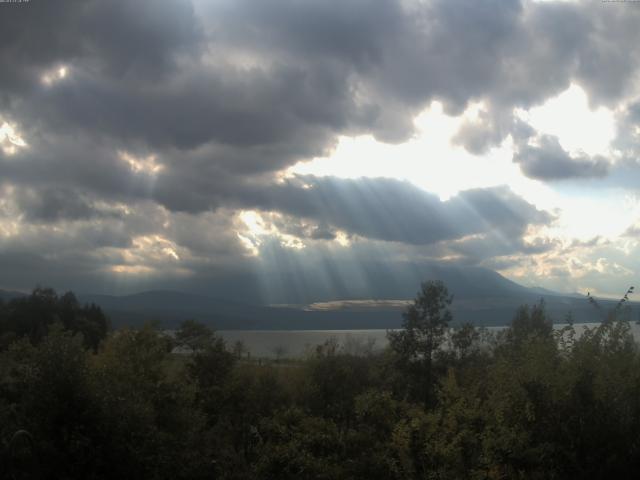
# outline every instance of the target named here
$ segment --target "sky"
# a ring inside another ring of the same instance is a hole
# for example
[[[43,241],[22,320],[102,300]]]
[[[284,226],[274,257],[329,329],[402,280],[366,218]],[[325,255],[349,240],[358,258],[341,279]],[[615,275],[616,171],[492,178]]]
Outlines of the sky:
[[[489,268],[525,286],[620,297],[640,274],[640,49],[640,2],[496,0],[163,0],[75,0],[0,3],[0,288],[28,290],[39,284],[83,292],[123,294],[164,287],[265,304],[354,298],[405,298],[428,264]]]

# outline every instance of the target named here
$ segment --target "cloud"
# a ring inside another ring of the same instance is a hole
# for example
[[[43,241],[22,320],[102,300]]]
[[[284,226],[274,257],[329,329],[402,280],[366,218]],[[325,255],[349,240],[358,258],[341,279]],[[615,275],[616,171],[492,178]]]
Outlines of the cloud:
[[[519,147],[514,155],[514,161],[519,163],[524,174],[531,178],[547,181],[563,180],[575,178],[593,178],[604,177],[609,171],[610,164],[603,156],[596,156],[592,158],[584,154],[571,155],[564,150],[560,144],[557,137],[548,135],[543,135],[538,138],[538,145],[525,144]]]
[[[460,141],[472,151],[479,152],[499,142],[514,130],[513,109],[533,106],[564,90],[573,81],[583,85],[594,102],[616,102],[627,92],[636,64],[633,49],[623,48],[635,39],[636,11],[573,3],[497,1],[479,3],[466,0],[417,2],[359,0],[299,3],[288,0],[216,2],[212,4],[182,0],[131,3],[118,0],[107,5],[96,1],[77,3],[63,10],[39,1],[23,8],[4,9],[0,30],[4,32],[0,58],[6,68],[0,78],[5,94],[1,103],[5,114],[38,130],[73,132],[105,137],[129,147],[142,144],[148,148],[186,151],[205,146],[227,150],[228,156],[245,158],[233,149],[269,146],[274,155],[261,161],[247,161],[260,171],[276,170],[302,157],[317,155],[333,145],[337,134],[370,132],[387,141],[402,141],[413,133],[412,117],[435,99],[443,102],[448,112],[461,112],[471,101],[485,101],[487,130],[482,135],[478,129],[460,131]],[[56,65],[70,65],[68,76],[49,89],[40,84],[41,74]]]
[[[458,131],[451,140],[454,145],[461,145],[469,152],[476,155],[482,155],[488,152],[489,149],[501,143],[504,138],[510,134],[516,145],[525,143],[536,134],[535,129],[527,123],[507,112],[493,112],[489,110],[480,110],[476,118],[465,120]]]
[[[97,0],[71,0],[62,8],[54,2],[31,2],[27,5],[4,7],[0,19],[0,64],[12,67],[1,70],[0,83],[5,91],[15,91],[26,94],[39,86],[43,70],[55,64],[77,64],[79,68],[89,68],[111,78],[149,80],[176,68],[177,56],[181,53],[188,54],[201,45],[203,39],[191,2],[187,0],[166,0],[161,6],[150,0],[134,2],[115,0],[107,5]]]
[[[548,213],[540,211],[504,187],[464,191],[444,203],[437,197],[407,182],[381,178],[340,179],[331,177],[318,178],[301,176],[279,185],[258,188],[251,193],[243,192],[243,196],[234,200],[245,207],[284,212],[292,216],[312,219],[323,224],[366,238],[420,245],[425,245],[491,231],[513,238],[522,235],[528,225],[549,223],[552,219]]]
[[[624,234],[625,236],[632,237],[640,237],[640,222],[635,222],[635,223],[628,227]]]
[[[16,192],[15,198],[17,210],[25,215],[28,221],[53,223],[62,220],[78,220],[105,217],[117,217],[121,215],[119,209],[107,206],[98,205],[87,199],[84,195],[70,190],[47,188],[41,190],[27,189],[21,189]]]
[[[231,291],[249,284],[256,299],[261,293],[256,274],[263,267],[238,236],[248,233],[238,217],[242,210],[254,210],[271,217],[276,231],[310,247],[299,256],[318,254],[318,264],[329,262],[324,281],[341,286],[339,262],[329,260],[340,239],[358,247],[340,249],[342,262],[352,253],[364,269],[346,276],[355,286],[387,271],[364,257],[377,255],[391,262],[452,257],[471,264],[511,255],[543,252],[550,246],[524,241],[529,228],[547,225],[554,220],[506,188],[469,190],[446,201],[404,182],[387,179],[283,178],[282,171],[299,161],[329,154],[341,135],[371,134],[383,141],[400,142],[412,137],[415,115],[436,100],[450,113],[460,114],[471,104],[483,105],[478,119],[464,122],[453,142],[479,155],[511,136],[518,149],[515,159],[527,176],[545,181],[603,177],[609,170],[608,160],[567,153],[556,138],[540,135],[514,115],[515,109],[540,105],[575,82],[586,90],[592,103],[616,107],[628,100],[639,63],[637,48],[639,11],[614,5],[493,0],[484,3],[471,0],[354,0],[303,2],[288,0],[249,0],[68,1],[63,9],[55,2],[33,1],[19,5],[0,5],[0,126],[8,122],[25,144],[16,149],[0,137],[0,257],[4,274],[0,281],[26,285],[37,279],[63,285],[99,286],[118,277],[114,268],[134,274],[128,285],[151,285],[164,275],[165,283]],[[289,251],[276,238],[264,241],[259,251],[297,270]],[[619,121],[635,126],[634,107]],[[629,142],[629,159],[638,146]]]

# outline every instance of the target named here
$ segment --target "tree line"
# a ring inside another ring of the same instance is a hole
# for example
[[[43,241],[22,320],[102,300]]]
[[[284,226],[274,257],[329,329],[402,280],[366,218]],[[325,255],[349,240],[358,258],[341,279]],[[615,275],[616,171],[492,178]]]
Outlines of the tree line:
[[[182,479],[534,479],[627,478],[640,467],[640,355],[623,302],[597,326],[579,331],[570,320],[564,327],[554,329],[542,303],[519,308],[510,327],[494,335],[468,324],[451,327],[451,296],[441,282],[426,282],[404,314],[404,329],[389,333],[389,347],[382,351],[366,350],[357,354],[331,341],[319,345],[303,359],[274,362],[249,360],[204,324],[186,320],[173,336],[152,325],[110,331],[106,317],[97,305],[81,306],[70,292],[61,296],[49,289],[36,289],[31,295],[0,304],[0,478],[92,479],[117,478]]]

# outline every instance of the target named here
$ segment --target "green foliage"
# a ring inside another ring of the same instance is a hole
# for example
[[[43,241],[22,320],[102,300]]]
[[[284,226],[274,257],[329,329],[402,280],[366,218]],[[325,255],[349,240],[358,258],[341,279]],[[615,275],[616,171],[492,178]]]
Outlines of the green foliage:
[[[480,337],[480,333],[471,323],[466,323],[459,327],[454,329],[453,330],[451,336],[451,345],[458,358],[464,359],[473,353],[475,348],[477,348]]]
[[[37,287],[29,296],[13,299],[6,303],[0,303],[0,350],[9,345],[14,339],[26,337],[34,344],[40,343],[54,323],[61,323],[66,330],[81,334],[85,345],[96,351],[100,343],[106,336],[109,329],[108,320],[99,307],[93,304],[81,306],[73,293],[68,292],[59,297],[53,289]]]
[[[546,314],[544,301],[542,299],[538,304],[531,307],[524,305],[519,308],[512,322],[510,327],[506,332],[507,342],[520,346],[530,341],[542,339],[551,339],[553,330],[553,322]]]
[[[186,365],[186,373],[196,389],[198,401],[209,417],[216,419],[222,397],[222,391],[232,371],[234,365],[237,360],[233,354],[227,351],[224,341],[220,337],[211,336],[210,343],[191,355]]]
[[[257,468],[258,478],[278,480],[321,479],[346,479],[342,453],[345,447],[338,427],[332,420],[306,415],[300,408],[290,408],[261,423],[262,438],[264,442]]]
[[[104,461],[103,468],[110,478],[134,477],[141,478],[189,478],[200,470],[199,466],[186,462],[200,452],[196,437],[205,416],[192,406],[194,402],[194,389],[183,379],[184,375],[173,375],[176,360],[171,355],[172,340],[149,325],[138,330],[126,329],[115,332],[108,340],[101,351],[92,358],[92,385],[102,412],[101,425],[104,442],[101,446],[101,455]]]
[[[29,299],[0,306],[3,345],[0,351],[0,478],[110,479],[115,478],[260,480],[265,479],[588,479],[631,478],[640,466],[640,352],[624,310],[628,307],[626,300],[602,324],[588,328],[572,323],[554,331],[543,304],[519,308],[509,329],[493,336],[468,324],[449,329],[451,298],[441,283],[427,283],[405,315],[405,333],[390,333],[391,347],[378,354],[365,344],[338,345],[334,340],[318,346],[304,360],[268,362],[246,358],[239,347],[229,351],[224,341],[206,326],[187,320],[173,338],[152,326],[114,331],[97,343],[86,341],[87,327],[80,322],[77,311],[83,311],[71,294],[58,298],[52,291],[41,289]]]
[[[598,311],[602,318],[603,322],[610,322],[624,318],[624,320],[631,321],[631,310],[628,304],[629,300],[629,295],[633,294],[634,290],[634,286],[630,286],[621,299],[617,303],[613,309],[606,311],[594,297],[588,291],[587,298],[590,304]]]
[[[443,343],[447,329],[452,317],[449,307],[453,299],[444,284],[439,281],[430,281],[422,283],[420,291],[414,301],[407,309],[403,315],[403,329],[396,331],[389,331],[387,335],[390,347],[396,358],[398,368],[413,378],[412,382],[417,388],[413,391],[424,399],[426,405],[433,401],[433,384],[434,379],[433,364],[434,358]]]
[[[371,360],[365,357],[360,357],[339,352],[336,342],[327,341],[322,345],[318,346],[315,355],[309,358],[304,368],[305,374],[305,382],[302,400],[309,410],[315,414],[338,421],[349,422],[353,420],[355,398],[373,383],[372,377]]]
[[[390,331],[388,335],[391,347],[402,361],[408,364],[416,364],[427,365],[431,363],[435,353],[442,343],[449,323],[453,319],[449,309],[452,299],[443,283],[438,281],[430,281],[422,284],[421,289],[413,303],[409,306],[404,314],[403,329],[398,331]]]
[[[177,346],[188,349],[193,352],[197,352],[205,349],[209,347],[215,339],[214,332],[207,326],[194,320],[184,320],[176,331],[175,334],[175,341]]]

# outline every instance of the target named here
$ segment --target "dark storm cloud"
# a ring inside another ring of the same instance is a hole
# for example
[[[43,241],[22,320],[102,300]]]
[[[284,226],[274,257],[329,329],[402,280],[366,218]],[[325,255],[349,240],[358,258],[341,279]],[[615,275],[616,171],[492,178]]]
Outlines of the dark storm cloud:
[[[45,130],[77,131],[161,150],[168,148],[187,150],[213,142],[238,148],[269,144],[277,154],[249,165],[259,170],[276,170],[300,157],[311,156],[332,145],[336,133],[372,132],[381,139],[400,141],[412,133],[412,117],[432,100],[442,100],[449,112],[460,112],[469,101],[484,100],[487,105],[486,123],[493,126],[480,137],[463,131],[457,140],[476,153],[501,140],[513,130],[512,108],[539,104],[577,80],[596,102],[615,101],[626,92],[635,65],[633,49],[624,48],[635,36],[636,12],[598,4],[543,4],[510,0],[475,2],[459,0],[416,2],[350,0],[337,2],[247,1],[197,2],[195,7],[186,0],[163,2],[77,2],[62,10],[50,2],[33,2],[23,7],[3,7],[1,60],[7,67],[0,76],[5,88],[4,115]],[[44,70],[68,63],[70,78],[48,89],[38,84]]]
[[[28,189],[19,189],[15,197],[18,210],[25,214],[27,221],[52,223],[61,220],[85,220],[95,218],[115,217],[119,216],[119,212],[112,208],[105,208],[97,205],[80,193],[65,189],[55,189],[46,187],[40,190]]]
[[[330,133],[349,128],[350,117],[358,113],[348,92],[344,90],[344,79],[334,76],[333,72],[321,69],[309,71],[283,65],[268,72],[243,73],[230,70],[218,72],[197,68],[166,83],[147,84],[107,81],[102,76],[77,74],[54,88],[43,90],[22,106],[22,113],[34,124],[50,125],[49,129],[63,133],[82,130],[88,135],[110,136],[124,143],[144,143],[150,148],[160,150],[169,149],[190,150],[211,142],[233,147],[280,146],[278,153],[284,158],[268,158],[250,165],[255,170],[279,168],[292,160],[292,154],[299,156],[319,154]]]
[[[218,40],[236,45],[240,44],[251,49],[257,49],[270,56],[277,52],[290,52],[312,59],[323,58],[356,64],[360,69],[380,62],[389,40],[402,36],[408,20],[400,3],[394,0],[380,0],[373,2],[366,0],[353,0],[314,2],[300,2],[289,0],[268,0],[257,3],[247,0],[224,0],[216,2],[198,2],[204,14],[204,22],[209,25]]]
[[[298,217],[289,215],[283,215],[280,213],[271,213],[267,215],[267,219],[282,233],[293,236],[299,239],[324,240],[332,240],[336,239],[337,235],[336,229],[324,223],[313,221],[306,221]]]
[[[454,241],[448,250],[474,261],[534,248],[521,240],[529,226],[548,224],[552,219],[505,188],[465,191],[445,202],[407,183],[381,179],[344,180],[306,177],[275,183],[275,173],[303,159],[329,154],[340,135],[372,134],[382,141],[399,142],[411,137],[415,115],[436,99],[449,113],[460,113],[472,102],[483,102],[479,122],[466,122],[453,141],[480,155],[511,134],[519,150],[516,158],[525,174],[544,180],[605,175],[608,166],[602,159],[568,155],[553,138],[544,137],[537,148],[527,143],[538,134],[514,115],[514,108],[536,106],[576,82],[586,89],[593,104],[614,107],[627,96],[638,66],[639,10],[604,3],[537,3],[512,0],[435,0],[426,2],[391,0],[335,0],[318,2],[225,0],[214,2],[180,0],[32,1],[21,4],[0,3],[0,121],[15,124],[29,146],[10,156],[0,148],[0,188],[12,187],[7,223],[19,216],[25,224],[8,240],[0,235],[0,258],[5,278],[52,278],[52,283],[98,285],[106,268],[128,261],[122,250],[131,250],[149,265],[163,272],[163,258],[136,253],[135,238],[157,237],[179,250],[182,264],[193,274],[191,283],[223,286],[220,277],[235,278],[233,285],[248,284],[255,265],[236,235],[235,210],[252,209],[283,215],[278,230],[319,245],[334,240],[339,230],[356,237],[442,253],[441,243]],[[158,172],[147,172],[127,162],[123,155],[157,161]],[[327,272],[327,281],[338,282],[339,265]],[[54,78],[60,67],[67,67],[65,78]],[[621,122],[636,123],[632,110]],[[42,82],[44,74],[54,75],[48,85]],[[362,247],[362,255],[377,255]]]
[[[2,182],[12,184],[22,191],[31,190],[42,196],[48,191],[60,191],[73,192],[68,194],[77,196],[79,191],[86,197],[103,198],[109,201],[127,201],[141,196],[150,190],[151,180],[148,176],[133,173],[126,163],[119,158],[117,144],[107,146],[102,142],[94,142],[92,138],[56,136],[46,135],[30,143],[30,147],[23,149],[12,155],[7,155],[0,152],[0,178]],[[29,201],[23,203],[28,207]]]
[[[462,77],[451,70],[443,74],[459,83],[461,77],[469,81],[469,85],[459,90],[466,93],[461,97],[468,100],[482,100],[484,104],[481,121],[473,124],[465,123],[454,141],[473,153],[482,154],[511,134],[517,144],[536,133],[513,115],[513,107],[526,108],[537,105],[566,89],[573,81],[586,90],[592,106],[603,105],[613,108],[633,93],[633,80],[639,64],[638,50],[627,47],[640,40],[637,26],[640,12],[636,9],[618,8],[604,2],[550,2],[538,3],[524,2],[509,30],[493,46],[479,41],[477,49],[473,42],[477,36],[474,26],[463,29],[449,29],[451,37],[446,45],[465,45],[470,58],[460,63],[467,65],[479,64],[491,69],[494,75],[488,73],[481,77],[480,85],[476,81],[476,71]],[[475,2],[479,9],[485,6],[485,2]],[[453,35],[461,35],[457,41]]]
[[[0,84],[4,92],[16,90],[26,94],[39,83],[43,69],[58,65],[62,62],[82,66],[113,78],[124,79],[131,76],[148,81],[175,67],[176,54],[193,52],[203,39],[190,0],[166,0],[160,4],[152,0],[141,0],[134,2],[119,0],[104,2],[97,0],[70,0],[63,2],[33,0],[27,5],[3,5],[0,17],[0,64],[7,67],[0,71]]]
[[[584,154],[576,155],[571,155],[564,150],[555,136],[543,135],[539,139],[539,144],[534,146],[524,145],[518,148],[514,156],[514,161],[520,164],[523,173],[532,178],[546,181],[563,180],[575,178],[585,178],[602,177],[608,174],[610,163],[601,156],[590,157]]]
[[[335,228],[367,238],[423,245],[489,231],[498,231],[509,237],[520,237],[529,224],[546,224],[552,219],[547,213],[539,211],[506,188],[481,189],[465,191],[445,202],[433,195],[407,182],[381,178],[364,178],[352,180],[327,177],[299,176],[281,183],[250,181],[241,182],[237,177],[208,178],[212,172],[197,168],[170,168],[154,177],[132,171],[120,160],[117,169],[109,169],[110,157],[108,153],[96,151],[87,156],[73,149],[63,151],[68,154],[61,163],[59,155],[41,157],[28,153],[0,159],[0,172],[5,180],[16,184],[15,203],[27,219],[39,221],[76,220],[120,215],[117,207],[96,207],[97,199],[102,198],[113,204],[135,204],[146,201],[156,202],[171,212],[186,212],[198,214],[226,205],[233,208],[281,212],[291,217],[277,226],[280,230],[302,238],[330,239],[335,237]],[[82,179],[85,186],[90,186],[94,196],[79,193],[73,186]],[[312,219],[314,224],[309,225],[296,222],[296,218]],[[39,172],[37,181],[29,176],[34,170]]]
[[[328,177],[300,177],[287,183],[257,190],[236,200],[243,203],[244,208],[258,208],[283,212],[296,217],[308,218],[362,237],[420,245],[425,245],[485,232],[494,231],[510,237],[521,236],[529,224],[545,224],[551,221],[550,215],[537,209],[506,188],[477,189],[462,192],[448,201],[442,201],[436,196],[405,182],[381,178],[364,178],[351,180]]]
[[[6,202],[0,202],[0,288],[12,285],[16,288],[29,289],[37,283],[87,291],[127,291],[148,288],[183,288],[187,285],[202,292],[216,284],[228,294],[232,283],[236,289],[240,283],[232,279],[241,276],[249,286],[253,267],[246,259],[246,251],[239,243],[230,212],[223,211],[201,215],[172,214],[151,202],[142,202],[115,216],[101,218],[59,220],[56,224],[39,222],[17,223],[18,234],[6,236],[2,228],[5,220],[16,221],[21,217],[14,210],[2,208]],[[144,267],[141,273],[130,276],[116,274],[113,270],[121,267]],[[198,279],[208,278],[209,284],[197,285]],[[3,200],[12,199],[12,194],[4,190]],[[231,282],[223,288],[225,275]],[[179,261],[173,254],[181,255]],[[216,282],[211,279],[218,275]]]
[[[281,62],[295,62],[299,65],[308,65],[310,60],[326,69],[348,70],[343,88],[356,91],[369,114],[359,126],[369,129],[379,138],[386,141],[402,141],[413,131],[412,117],[433,99],[442,100],[449,111],[460,112],[469,101],[504,91],[499,84],[504,77],[499,64],[499,56],[508,53],[514,39],[523,37],[518,21],[524,10],[518,1],[482,2],[439,1],[420,3],[389,1],[371,2],[360,0],[341,2],[300,3],[287,0],[273,0],[256,5],[249,1],[220,2],[206,10],[215,21],[213,29],[221,40],[240,45]]]

